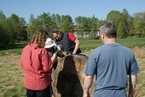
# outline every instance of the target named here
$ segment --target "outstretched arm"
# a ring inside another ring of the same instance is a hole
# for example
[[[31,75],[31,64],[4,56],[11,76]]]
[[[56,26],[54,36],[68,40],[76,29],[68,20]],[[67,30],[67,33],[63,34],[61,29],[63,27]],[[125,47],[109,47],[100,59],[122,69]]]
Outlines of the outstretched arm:
[[[77,50],[78,50],[79,46],[80,43],[78,39],[76,37],[75,43],[75,47],[73,53],[74,54],[76,54]]]

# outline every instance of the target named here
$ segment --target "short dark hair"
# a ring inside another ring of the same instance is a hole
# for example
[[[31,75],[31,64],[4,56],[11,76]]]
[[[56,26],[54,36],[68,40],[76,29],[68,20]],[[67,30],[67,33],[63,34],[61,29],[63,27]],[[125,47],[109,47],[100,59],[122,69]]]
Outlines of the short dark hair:
[[[105,22],[100,28],[100,33],[104,33],[108,38],[116,38],[117,36],[116,28],[114,24],[110,22]]]

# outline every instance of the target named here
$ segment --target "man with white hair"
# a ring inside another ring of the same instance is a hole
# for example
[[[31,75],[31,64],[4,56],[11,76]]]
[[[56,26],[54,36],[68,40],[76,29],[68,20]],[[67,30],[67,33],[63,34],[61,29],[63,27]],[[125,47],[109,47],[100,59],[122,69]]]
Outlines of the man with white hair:
[[[117,43],[116,42],[117,35],[116,31],[115,26],[111,23],[106,22],[105,24],[100,27],[100,37],[102,41],[104,44],[101,46],[95,49],[90,55],[88,61],[86,65],[85,74],[84,89],[84,93],[83,97],[90,97],[90,93],[89,91],[93,82],[93,79],[95,75],[96,77],[96,86],[95,91],[93,97],[127,97],[126,92],[126,90],[128,82],[128,77],[129,79],[129,89],[128,96],[131,97],[135,97],[135,90],[136,84],[137,74],[139,70],[138,65],[137,63],[134,55],[130,49],[123,46]]]

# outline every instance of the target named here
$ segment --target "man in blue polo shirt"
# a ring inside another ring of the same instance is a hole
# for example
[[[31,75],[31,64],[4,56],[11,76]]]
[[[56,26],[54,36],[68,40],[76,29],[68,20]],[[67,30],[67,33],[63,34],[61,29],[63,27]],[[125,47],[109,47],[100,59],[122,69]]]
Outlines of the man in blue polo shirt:
[[[101,46],[95,49],[89,56],[88,62],[87,62],[85,70],[85,74],[84,89],[84,93],[83,97],[90,97],[89,89],[90,89],[93,82],[93,79],[95,75],[96,77],[96,86],[95,91],[93,95],[95,97],[127,97],[126,88],[127,88],[128,80],[129,78],[129,89],[128,96],[130,97],[134,97],[135,92],[135,88],[136,84],[137,74],[139,70],[135,57],[131,50],[117,43],[116,42],[116,31],[115,26],[111,23],[106,22],[105,24],[100,27],[100,37],[104,45]]]

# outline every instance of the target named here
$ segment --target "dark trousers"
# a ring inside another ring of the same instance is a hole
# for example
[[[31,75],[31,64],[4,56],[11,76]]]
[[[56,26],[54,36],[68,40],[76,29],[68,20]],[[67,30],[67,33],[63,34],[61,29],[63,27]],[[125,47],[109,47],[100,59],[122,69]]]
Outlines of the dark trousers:
[[[41,90],[39,91],[26,89],[26,90],[27,94],[26,92],[27,97],[51,97],[52,93],[51,87],[49,87],[43,90]]]

